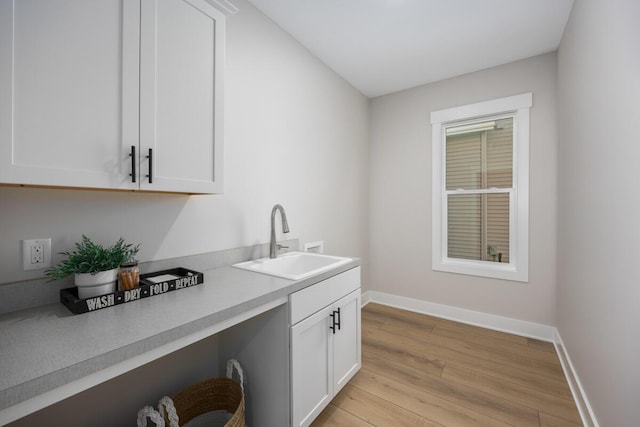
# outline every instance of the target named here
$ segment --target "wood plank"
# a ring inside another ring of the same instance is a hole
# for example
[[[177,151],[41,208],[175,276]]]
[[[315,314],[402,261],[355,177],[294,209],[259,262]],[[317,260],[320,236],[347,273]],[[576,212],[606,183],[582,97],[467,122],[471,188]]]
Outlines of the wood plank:
[[[373,425],[340,408],[331,403],[325,409],[311,425],[311,427],[369,427]]]
[[[445,426],[508,426],[512,425],[539,427],[537,412],[530,417],[519,419],[515,424],[504,422],[450,401],[430,392],[413,387],[363,368],[353,379],[352,383],[357,389],[366,390],[384,400],[407,409],[426,418]],[[396,425],[392,423],[386,425]]]
[[[432,332],[433,334],[458,341],[462,341],[473,344],[485,349],[492,349],[504,353],[508,353],[556,365],[561,369],[560,361],[555,351],[551,352],[545,350],[541,350],[525,345],[517,344],[498,339],[471,334],[466,331],[455,330],[442,328],[438,326]]]
[[[384,323],[384,319],[381,317],[377,315],[366,310],[362,310],[361,313],[361,322],[366,323],[370,326],[379,328]]]
[[[436,427],[440,425],[416,414],[387,400],[381,398],[363,389],[348,383],[333,400],[334,405],[371,424],[376,426],[415,427]]]
[[[460,406],[488,416],[495,420],[500,420],[507,424],[538,427],[538,414],[536,410],[521,404],[516,404],[512,401],[479,391],[473,388],[451,382],[435,376],[425,375],[418,370],[394,361],[387,360],[367,352],[363,352],[363,369],[397,382],[434,395]],[[442,422],[442,420],[436,419],[436,421]]]
[[[579,427],[583,424],[578,424],[567,421],[541,412],[540,415],[541,427]]]
[[[362,310],[367,316],[371,315],[371,317],[376,318],[383,321],[383,323],[390,320],[402,321],[407,325],[425,331],[431,331],[437,324],[435,318],[418,313],[401,310],[372,303],[370,303]]]
[[[362,346],[362,357],[368,354],[375,355],[379,355],[387,359],[396,361],[408,367],[416,368],[426,375],[440,376],[445,364],[443,360],[420,351],[414,347],[398,347],[390,346],[382,342],[369,339],[363,339]]]
[[[443,347],[470,356],[475,359],[482,359],[525,370],[527,370],[536,375],[543,375],[555,379],[564,380],[564,374],[559,363],[548,361],[534,359],[526,356],[505,352],[498,348],[475,344],[470,342],[454,339],[431,333],[425,333],[421,330],[410,328],[400,322],[390,321],[386,321],[377,334],[389,333],[393,336],[407,338],[420,344],[425,346],[430,349],[435,346]]]
[[[542,391],[501,380],[489,375],[483,374],[467,368],[452,363],[448,363],[443,371],[442,378],[451,381],[467,386],[486,393],[501,397],[505,399],[535,408],[548,414],[578,424],[581,420],[575,404],[572,400],[559,398],[552,395],[546,391]]]
[[[406,363],[404,358],[388,357],[383,353],[374,350],[372,351],[363,352],[362,357],[362,366],[368,369],[388,376],[399,375],[405,380],[407,384],[414,384],[419,385],[423,382],[425,377],[436,379],[440,379],[444,365],[444,361],[438,366],[430,365],[426,365],[426,369],[418,364],[411,365]]]
[[[417,351],[405,348],[401,349],[386,346],[371,342],[371,340],[363,340],[362,347],[362,356],[364,361],[365,356],[378,357],[397,362],[409,367],[421,370],[426,375],[439,376],[445,364],[445,360],[492,375],[499,379],[534,388],[548,392],[557,398],[572,399],[572,394],[566,381],[552,379],[495,363],[481,360],[479,361],[467,356],[458,354],[448,349],[432,350],[439,358],[429,355],[425,355]]]
[[[515,380],[530,383],[535,383],[547,378],[540,370],[520,368],[517,363],[505,364],[497,355],[495,360],[486,355],[478,354],[472,349],[464,348],[462,343],[449,342],[444,344],[449,346],[436,345],[428,341],[405,336],[406,335],[413,335],[410,331],[404,335],[380,330],[373,330],[363,323],[362,328],[362,340],[363,346],[368,345],[387,351],[400,351],[396,349],[410,350],[412,353],[429,358],[450,361],[471,366],[475,368],[489,372],[499,372],[503,375],[508,375]],[[557,373],[551,380],[566,381],[563,375]]]
[[[478,336],[490,337],[521,344],[527,346],[527,338],[516,335],[484,328],[477,326],[462,323],[426,314],[409,311],[374,303],[370,303],[362,309],[367,312],[390,316],[395,319],[400,320],[407,318],[412,319],[423,319],[418,321],[433,323],[433,327],[438,326],[451,329],[461,329]]]
[[[556,350],[554,345],[552,342],[548,342],[535,339],[531,338],[528,338],[528,346],[533,349],[537,349],[536,350],[549,352],[557,355]]]
[[[479,326],[472,325],[445,319],[442,319],[437,326],[444,328],[455,330],[461,330],[473,335],[510,342],[516,344],[527,345],[527,338],[513,334],[484,328]]]

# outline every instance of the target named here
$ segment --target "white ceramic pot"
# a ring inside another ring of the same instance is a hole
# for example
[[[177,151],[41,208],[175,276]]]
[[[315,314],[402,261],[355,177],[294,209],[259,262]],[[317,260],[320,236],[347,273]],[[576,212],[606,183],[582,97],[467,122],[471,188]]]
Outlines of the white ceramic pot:
[[[78,295],[80,299],[84,299],[115,292],[116,290],[117,273],[118,269],[116,268],[111,270],[94,273],[89,273],[75,274],[75,284],[78,288]]]

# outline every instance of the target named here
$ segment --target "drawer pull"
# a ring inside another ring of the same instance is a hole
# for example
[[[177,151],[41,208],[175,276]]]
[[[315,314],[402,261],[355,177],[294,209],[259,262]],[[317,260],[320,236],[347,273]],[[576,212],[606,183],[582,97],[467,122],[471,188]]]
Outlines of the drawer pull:
[[[341,324],[340,326],[341,321],[341,317],[340,308],[337,308],[339,309],[333,311],[330,315],[330,316],[332,320],[332,325],[329,327],[332,331],[334,335],[336,332],[336,326],[339,331],[341,328]]]
[[[147,175],[149,184],[153,183],[153,149],[149,148],[147,157],[149,160],[149,174]]]
[[[130,175],[132,178],[131,182],[135,183],[136,181],[136,147],[132,144],[130,153],[131,161],[131,171]]]

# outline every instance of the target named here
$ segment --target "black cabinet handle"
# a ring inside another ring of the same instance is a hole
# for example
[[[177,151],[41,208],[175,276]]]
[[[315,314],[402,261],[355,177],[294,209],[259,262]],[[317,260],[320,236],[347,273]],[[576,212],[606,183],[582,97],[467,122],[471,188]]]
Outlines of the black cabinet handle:
[[[132,182],[135,183],[136,181],[136,147],[132,144],[130,153],[131,161],[131,171],[130,175],[132,178]]]
[[[334,310],[330,315],[330,316],[332,320],[332,325],[329,327],[332,331],[334,335],[336,332],[335,325],[336,327],[335,316],[336,312]]]
[[[334,335],[336,332],[336,326],[338,331],[341,327],[340,322],[341,324],[341,317],[340,308],[337,308],[339,309],[333,311],[330,315],[330,316],[332,320],[332,325],[329,327],[332,331]]]
[[[153,149],[149,148],[147,157],[149,160],[149,174],[147,175],[149,184],[150,183],[153,183]]]

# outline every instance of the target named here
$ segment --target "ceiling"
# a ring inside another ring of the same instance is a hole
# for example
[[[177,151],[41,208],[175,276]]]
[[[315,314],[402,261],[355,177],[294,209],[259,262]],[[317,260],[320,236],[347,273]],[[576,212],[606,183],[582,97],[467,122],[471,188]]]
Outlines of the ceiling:
[[[336,72],[367,96],[373,97],[557,50],[574,0],[248,0]]]

